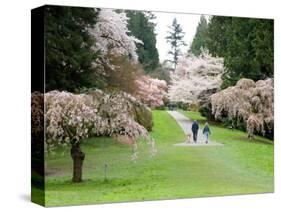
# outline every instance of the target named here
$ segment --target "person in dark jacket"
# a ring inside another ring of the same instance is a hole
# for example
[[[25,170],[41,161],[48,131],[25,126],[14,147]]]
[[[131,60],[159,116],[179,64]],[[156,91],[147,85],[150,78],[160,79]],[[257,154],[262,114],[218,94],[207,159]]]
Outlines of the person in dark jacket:
[[[197,141],[197,138],[199,127],[198,123],[195,119],[192,124],[192,128],[191,128],[193,135],[193,140],[196,144]]]
[[[203,130],[203,134],[205,137],[205,141],[207,145],[208,142],[208,138],[211,133],[208,122],[206,122],[204,127]]]

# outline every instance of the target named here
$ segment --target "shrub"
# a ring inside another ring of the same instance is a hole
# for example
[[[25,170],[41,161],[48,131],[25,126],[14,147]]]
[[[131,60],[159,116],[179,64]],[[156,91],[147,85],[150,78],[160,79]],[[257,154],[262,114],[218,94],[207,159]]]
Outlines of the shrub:
[[[164,105],[156,106],[155,109],[158,110],[166,110],[166,106],[163,104]]]

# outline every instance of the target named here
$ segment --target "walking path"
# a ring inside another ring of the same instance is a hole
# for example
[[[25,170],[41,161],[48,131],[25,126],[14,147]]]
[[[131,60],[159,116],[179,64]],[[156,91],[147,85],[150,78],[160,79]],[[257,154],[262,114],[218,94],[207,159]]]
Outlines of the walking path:
[[[186,135],[188,134],[192,135],[191,136],[190,142],[186,142],[184,141],[183,143],[173,144],[176,146],[219,146],[223,145],[223,144],[215,142],[209,140],[208,144],[205,143],[205,139],[201,129],[199,129],[197,139],[197,143],[194,143],[191,129],[192,124],[192,120],[191,120],[182,114],[177,111],[168,111],[169,114],[177,121],[179,125],[182,129]]]

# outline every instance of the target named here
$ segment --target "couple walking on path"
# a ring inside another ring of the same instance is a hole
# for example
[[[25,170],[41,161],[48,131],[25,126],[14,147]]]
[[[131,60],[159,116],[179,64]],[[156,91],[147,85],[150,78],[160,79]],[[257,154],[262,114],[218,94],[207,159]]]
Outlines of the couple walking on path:
[[[193,140],[196,144],[197,141],[197,137],[199,128],[199,125],[197,121],[195,119],[192,124],[191,131],[192,129],[193,136]],[[209,135],[211,134],[211,133],[208,122],[206,122],[203,129],[203,136],[204,134],[206,145],[208,142]]]

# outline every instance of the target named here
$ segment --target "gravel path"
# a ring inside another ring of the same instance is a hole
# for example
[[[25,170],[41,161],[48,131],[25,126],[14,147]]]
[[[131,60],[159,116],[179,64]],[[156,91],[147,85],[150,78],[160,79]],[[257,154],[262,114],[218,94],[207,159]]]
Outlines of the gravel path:
[[[182,142],[184,143],[175,144],[173,145],[180,146],[214,146],[223,145],[223,144],[215,142],[209,140],[208,144],[205,143],[205,140],[201,127],[198,132],[197,143],[194,143],[193,140],[191,128],[193,120],[191,120],[182,114],[176,111],[168,111],[168,112],[178,123],[180,127],[181,127],[185,134],[191,134],[191,141],[190,143]]]

